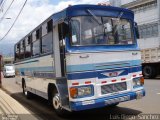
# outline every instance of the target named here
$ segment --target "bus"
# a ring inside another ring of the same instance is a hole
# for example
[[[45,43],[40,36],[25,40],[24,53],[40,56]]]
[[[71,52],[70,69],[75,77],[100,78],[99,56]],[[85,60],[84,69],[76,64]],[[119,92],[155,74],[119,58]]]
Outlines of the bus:
[[[48,100],[53,106],[53,107],[58,114],[63,114],[65,110],[71,112],[74,111],[78,111],[109,106],[117,106],[119,103],[141,98],[145,95],[144,80],[141,69],[141,57],[140,50],[137,44],[138,31],[136,23],[134,21],[134,16],[133,12],[127,9],[109,6],[95,5],[72,5],[74,6],[69,6],[65,9],[52,15],[28,34],[15,44],[15,59],[16,79],[17,83],[21,84],[24,94],[29,98],[33,93]]]

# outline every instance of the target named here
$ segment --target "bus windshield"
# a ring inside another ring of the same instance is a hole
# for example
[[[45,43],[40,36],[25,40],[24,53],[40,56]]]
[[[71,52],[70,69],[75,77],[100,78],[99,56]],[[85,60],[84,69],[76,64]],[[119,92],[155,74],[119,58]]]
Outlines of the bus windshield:
[[[123,45],[134,44],[133,32],[131,23],[129,20],[125,19],[108,17],[102,17],[96,16],[96,18],[92,16],[77,16],[79,17],[75,17],[71,18],[71,27],[72,29],[71,42],[73,46],[79,46],[98,45]]]

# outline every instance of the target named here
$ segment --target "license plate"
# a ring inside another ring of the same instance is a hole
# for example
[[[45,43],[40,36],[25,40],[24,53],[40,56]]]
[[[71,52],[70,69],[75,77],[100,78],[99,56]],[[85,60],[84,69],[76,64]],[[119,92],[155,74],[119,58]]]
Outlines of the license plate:
[[[130,99],[130,96],[123,96],[125,97],[114,98],[116,99],[105,100],[105,104],[107,105],[108,104],[112,104],[120,102],[126,101]]]

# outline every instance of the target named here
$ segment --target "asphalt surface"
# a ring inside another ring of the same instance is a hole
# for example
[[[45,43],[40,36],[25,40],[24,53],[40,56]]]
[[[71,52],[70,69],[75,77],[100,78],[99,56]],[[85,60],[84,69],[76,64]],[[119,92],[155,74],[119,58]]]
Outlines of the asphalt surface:
[[[61,117],[57,116],[57,115],[53,109],[48,103],[48,101],[42,98],[35,95],[34,94],[33,98],[28,100],[22,93],[22,89],[21,86],[17,85],[15,81],[15,78],[3,78],[2,83],[2,85],[5,91],[18,101],[24,106],[34,115],[43,120],[90,120],[88,119],[97,120],[118,119],[116,115],[121,116],[121,119],[128,119],[136,117],[140,115],[149,114],[160,114],[160,79],[145,79],[145,83],[146,95],[144,98],[137,100],[130,101],[122,103],[121,103],[116,107],[112,108],[108,107],[84,111],[76,112],[73,113],[67,117]]]

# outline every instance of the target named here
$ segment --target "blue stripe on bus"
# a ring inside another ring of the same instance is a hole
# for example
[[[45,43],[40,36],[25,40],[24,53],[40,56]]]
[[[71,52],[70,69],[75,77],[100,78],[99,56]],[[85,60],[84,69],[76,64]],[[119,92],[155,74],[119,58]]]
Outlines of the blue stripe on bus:
[[[117,67],[117,65],[113,65],[111,64],[116,64],[117,62],[110,62],[106,63],[100,63],[95,65],[93,64],[89,64],[75,65],[71,65],[67,66],[67,71],[68,73],[73,72],[89,71],[96,69],[95,68],[95,66],[100,65],[106,64],[109,66],[105,66],[97,67],[97,69],[111,69]],[[126,63],[129,63],[130,66],[138,66],[141,65],[141,60],[133,60],[131,61],[122,61],[117,63],[121,64],[119,63],[123,63],[121,65],[119,65],[121,69],[122,68],[125,67],[130,67],[125,65],[127,64],[123,64]],[[109,65],[110,63],[111,65],[112,66]]]
[[[76,71],[80,72],[87,71],[91,71],[97,69],[95,70],[102,69],[109,69],[117,67],[117,65],[113,65],[111,64],[116,64],[118,63],[116,62],[108,62],[106,63],[97,63],[96,65],[92,64],[88,64],[76,65],[71,65],[67,66],[67,71],[68,73],[73,72],[78,72]],[[47,66],[43,67],[37,67],[21,68],[17,68],[20,69],[22,71],[54,71],[54,67],[52,66],[45,67]],[[139,66],[141,64],[141,60],[133,60],[131,61],[124,61],[118,62],[120,65],[119,65],[120,67],[118,68],[128,67],[130,66],[125,66],[127,65],[123,63],[129,63],[129,65],[134,66]],[[107,64],[108,66],[95,67],[95,66],[102,65],[104,64]],[[110,64],[112,65],[110,66],[109,64]],[[121,62],[122,64],[120,64]]]
[[[126,74],[131,73],[141,71],[141,66],[137,66],[139,67],[127,68],[113,70],[109,70],[97,71],[84,72],[78,73],[73,73],[67,74],[68,81],[69,80],[82,79],[93,78],[97,77],[101,79],[104,78],[109,78],[106,76],[101,74],[101,73],[110,72],[119,71],[124,70],[124,72],[123,72],[118,76],[128,75]]]
[[[19,63],[15,63],[15,65],[26,64],[28,63],[39,62],[39,60],[31,60],[33,61],[21,62]]]
[[[98,77],[99,78],[106,78],[106,76],[100,73],[105,72],[111,72],[115,71],[115,67],[116,68],[116,72],[118,70],[123,70],[125,71],[121,73],[120,76],[125,75],[129,73],[141,71],[141,65],[140,67],[141,61],[142,60],[135,60],[133,61],[126,61],[120,62],[118,63],[122,63],[124,64],[120,64],[119,67],[116,67],[116,65],[113,65],[112,64],[114,64],[115,63],[110,63],[106,63],[107,65],[110,64],[112,66],[103,66],[97,67],[97,70],[93,64],[77,65],[73,65],[67,66],[67,76],[69,80],[79,79],[92,78]],[[54,68],[53,66],[50,66],[46,67],[37,67],[23,68],[19,68],[19,70],[21,73],[21,75],[25,75],[26,70],[27,71],[38,72],[51,72],[53,71],[54,73]],[[124,63],[128,63],[128,65],[135,66],[136,67],[130,68],[129,66],[125,66],[126,64]],[[97,65],[101,65],[105,63],[101,63],[99,64],[95,64]],[[106,69],[110,69],[113,68],[113,70],[108,70]],[[70,73],[69,74],[68,69],[70,69]],[[81,73],[76,73],[78,71]],[[128,67],[129,68],[124,68],[124,67]]]
[[[46,67],[37,67],[23,68],[17,68],[21,71],[54,71],[54,67],[50,66]]]
[[[111,104],[106,104],[106,101],[108,101],[119,98],[120,97],[129,96],[129,99],[124,101],[127,101],[132,100],[137,98],[137,96],[136,92],[128,92],[124,93],[118,94],[111,96],[109,96],[101,98],[94,99],[95,103],[93,104],[91,104],[83,105],[83,102],[82,101],[70,102],[71,108],[73,111],[77,111],[89,109],[102,107],[110,105]],[[145,91],[143,87],[141,90],[142,97],[143,96],[145,96]],[[122,102],[124,102],[123,100]]]

